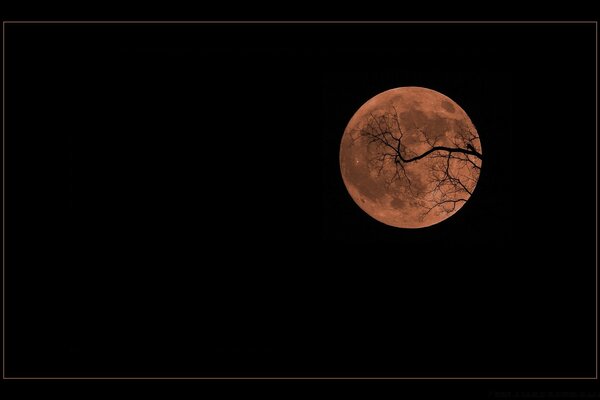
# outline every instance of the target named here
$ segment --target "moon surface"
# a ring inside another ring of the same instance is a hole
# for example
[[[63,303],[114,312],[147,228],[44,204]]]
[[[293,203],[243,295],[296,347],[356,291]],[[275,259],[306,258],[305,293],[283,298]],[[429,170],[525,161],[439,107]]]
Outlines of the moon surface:
[[[340,148],[340,167],[343,181],[352,199],[367,214],[379,222],[398,228],[421,228],[437,224],[454,215],[469,200],[478,181],[482,163],[482,151],[478,133],[468,115],[455,101],[436,91],[420,87],[398,87],[378,94],[362,105],[349,121],[342,138]]]

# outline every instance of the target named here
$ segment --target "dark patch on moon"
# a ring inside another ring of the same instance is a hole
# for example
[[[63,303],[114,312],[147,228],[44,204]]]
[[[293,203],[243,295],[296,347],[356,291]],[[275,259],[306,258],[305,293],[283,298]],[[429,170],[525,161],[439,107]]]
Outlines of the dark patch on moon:
[[[441,107],[445,110],[450,113],[454,113],[455,111],[455,107],[449,102],[445,100],[444,99],[441,103]]]
[[[426,114],[424,112],[412,109],[408,111],[402,112],[399,115],[401,123],[406,127],[410,129],[413,128],[423,128],[430,121],[430,117]]]
[[[355,185],[360,193],[360,194],[374,202],[376,202],[382,197],[386,194],[385,186],[370,176],[369,169],[362,167],[357,168],[352,168],[349,176],[352,181]]]
[[[457,121],[445,118],[438,114],[431,114],[416,110],[411,110],[398,114],[403,125],[409,129],[420,128],[427,138],[432,140],[441,135],[443,135],[448,131],[452,131],[455,127]]]
[[[407,202],[398,198],[393,198],[390,204],[392,207],[399,210],[404,208]]]
[[[412,173],[412,179],[411,183],[412,185],[412,189],[417,193],[421,193],[427,189],[428,184],[426,180],[426,175],[422,173]]]

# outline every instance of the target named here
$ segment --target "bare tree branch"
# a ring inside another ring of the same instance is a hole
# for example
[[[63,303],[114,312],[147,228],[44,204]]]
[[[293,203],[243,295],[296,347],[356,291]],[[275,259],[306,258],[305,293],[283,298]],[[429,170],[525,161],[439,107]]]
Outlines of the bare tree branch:
[[[458,204],[464,203],[472,193],[479,176],[483,156],[479,150],[479,138],[476,133],[466,130],[460,132],[454,137],[449,138],[443,133],[434,136],[419,127],[412,128],[407,131],[395,107],[392,106],[392,110],[378,115],[371,113],[366,123],[358,130],[359,138],[365,139],[372,155],[369,162],[379,176],[383,176],[387,185],[405,189],[424,210],[422,217],[434,211],[448,213],[455,211]],[[425,169],[428,170],[427,190],[415,189],[413,185],[415,169],[409,169],[409,164],[426,162]]]

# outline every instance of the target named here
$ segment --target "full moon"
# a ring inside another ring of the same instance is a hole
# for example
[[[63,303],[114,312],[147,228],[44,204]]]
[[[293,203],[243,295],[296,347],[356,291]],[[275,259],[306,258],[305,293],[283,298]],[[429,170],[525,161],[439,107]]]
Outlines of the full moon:
[[[481,171],[483,156],[479,135],[466,112],[454,101],[441,93],[423,87],[399,87],[380,93],[363,104],[353,116],[345,129],[340,146],[340,166],[342,178],[350,196],[362,210],[379,222],[399,228],[422,228],[439,223],[452,216],[464,206],[474,192]]]

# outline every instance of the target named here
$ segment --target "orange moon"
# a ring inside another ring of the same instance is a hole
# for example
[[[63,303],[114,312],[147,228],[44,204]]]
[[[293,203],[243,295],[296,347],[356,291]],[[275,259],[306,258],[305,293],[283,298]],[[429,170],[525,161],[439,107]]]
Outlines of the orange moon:
[[[350,120],[344,132],[340,146],[340,167],[343,180],[349,194],[360,209],[379,222],[398,228],[422,228],[439,223],[452,216],[462,208],[472,195],[479,179],[483,158],[481,143],[476,129],[466,112],[454,101],[441,93],[423,87],[398,87],[378,94],[362,105]]]

